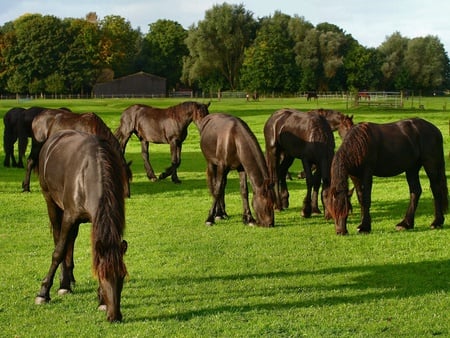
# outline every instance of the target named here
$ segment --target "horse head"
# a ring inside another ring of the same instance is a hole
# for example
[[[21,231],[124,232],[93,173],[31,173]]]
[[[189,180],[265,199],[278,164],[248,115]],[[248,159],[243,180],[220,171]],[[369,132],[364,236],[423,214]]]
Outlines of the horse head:
[[[264,181],[262,188],[256,193],[254,193],[252,203],[258,225],[265,227],[274,227],[274,204],[275,198],[274,189],[274,185],[268,179]]]
[[[105,310],[107,313],[107,320],[111,322],[118,322],[122,320],[122,314],[120,310],[120,302],[124,279],[127,273],[123,258],[128,246],[126,241],[123,239],[118,248],[107,247],[98,241],[96,244],[96,250],[99,254],[99,268],[97,272],[99,280],[98,296],[99,302],[99,310]],[[118,266],[111,267],[112,261],[109,259],[112,254],[116,255],[115,260],[113,260],[120,264],[114,264]]]
[[[206,104],[195,102],[194,103],[194,108],[192,116],[192,119],[196,125],[206,116],[209,114],[209,110],[208,109],[211,103],[212,102],[209,102]]]
[[[342,140],[346,135],[347,133],[354,125],[353,120],[353,115],[350,115],[352,116],[342,114],[340,117],[340,123],[338,127],[338,132]]]
[[[325,205],[326,211],[326,215],[327,219],[333,218],[335,222],[335,226],[336,234],[341,235],[345,235],[349,233],[346,226],[349,213],[352,211],[351,199],[354,189],[337,190],[334,188],[328,188],[323,193],[323,200]]]

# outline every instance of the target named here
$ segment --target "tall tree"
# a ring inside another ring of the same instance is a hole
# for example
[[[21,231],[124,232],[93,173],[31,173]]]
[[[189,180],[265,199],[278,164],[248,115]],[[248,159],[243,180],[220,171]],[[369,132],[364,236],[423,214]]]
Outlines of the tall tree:
[[[214,5],[211,10],[206,11],[204,20],[200,21],[197,27],[193,26],[189,30],[186,41],[189,52],[189,56],[184,59],[183,68],[183,80],[188,83],[201,82],[205,83],[209,76],[216,79],[216,85],[223,88],[234,89],[238,86],[239,73],[244,57],[244,49],[250,45],[254,38],[256,29],[256,23],[251,12],[247,11],[242,4],[238,5],[232,5],[224,3],[221,5]]]
[[[37,14],[23,16],[14,21],[14,37],[12,37],[14,43],[9,46],[9,50],[5,51],[8,76],[24,79],[24,88],[28,88],[28,84],[47,78],[51,74],[59,69],[59,61],[67,51],[66,38],[66,27],[61,20],[53,16],[44,16]]]
[[[122,17],[115,15],[110,15],[105,17],[100,22],[101,38],[101,44],[100,57],[105,68],[111,68],[114,72],[114,76],[118,77],[130,74],[134,69],[134,62],[138,49],[140,37],[140,32],[133,29],[129,21],[126,20]]]
[[[432,91],[443,87],[441,86],[446,83],[445,75],[449,66],[444,47],[438,38],[434,36],[427,36],[411,39],[408,43],[408,47],[405,56],[405,66],[410,75],[413,89],[425,90]]]
[[[183,57],[187,56],[189,53],[185,40],[187,37],[187,31],[177,22],[169,20],[159,20],[149,25],[149,31],[144,38],[142,52],[142,67],[144,71],[167,78],[167,84],[169,88],[178,88],[182,72],[183,62]]]
[[[290,16],[277,11],[272,17],[263,18],[255,40],[252,46],[246,50],[245,59],[242,69],[242,86],[249,90],[256,90],[270,92],[278,92],[291,93],[297,91],[299,87],[299,78],[300,74],[299,67],[295,64],[294,41],[290,34],[289,28]]]
[[[383,76],[382,83],[383,89],[388,90],[401,90],[409,87],[409,76],[404,64],[405,53],[407,49],[409,39],[401,36],[400,32],[395,32],[384,41],[378,48],[383,58],[383,62],[381,66],[381,71]]]

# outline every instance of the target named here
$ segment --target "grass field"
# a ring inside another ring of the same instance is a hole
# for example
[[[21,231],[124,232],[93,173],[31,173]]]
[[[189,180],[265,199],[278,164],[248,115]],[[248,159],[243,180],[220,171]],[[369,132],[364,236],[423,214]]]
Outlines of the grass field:
[[[211,202],[205,179],[206,165],[199,148],[199,134],[192,124],[184,144],[179,175],[182,185],[174,185],[170,180],[150,182],[145,175],[138,141],[134,136],[127,147],[126,158],[133,161],[132,197],[126,201],[126,239],[129,245],[125,259],[129,274],[122,293],[123,324],[108,324],[104,312],[97,312],[96,283],[91,271],[90,224],[81,225],[75,251],[75,275],[77,282],[73,294],[61,297],[56,294],[58,282],[56,277],[49,304],[38,306],[33,302],[49,266],[53,247],[46,208],[36,176],[32,176],[31,193],[20,192],[25,170],[0,167],[0,337],[298,337],[302,336],[317,337],[413,337],[450,336],[450,217],[441,231],[430,230],[429,225],[433,219],[432,197],[425,174],[421,171],[423,191],[416,217],[416,229],[405,232],[395,232],[395,225],[403,217],[409,198],[405,175],[384,179],[374,178],[372,209],[372,234],[356,235],[359,216],[357,201],[353,197],[354,211],[348,221],[349,237],[335,236],[333,223],[320,216],[304,219],[300,216],[300,207],[305,191],[305,182],[296,178],[288,183],[291,196],[289,209],[275,214],[276,227],[269,229],[247,227],[242,224],[238,176],[233,171],[229,177],[226,195],[227,209],[230,219],[209,227],[204,225]],[[444,98],[418,98],[407,102],[404,109],[369,107],[352,108],[344,101],[330,99],[307,103],[305,98],[280,99],[247,102],[237,99],[213,100],[209,112],[225,112],[239,116],[248,123],[263,147],[263,125],[271,113],[285,106],[303,110],[320,107],[337,109],[354,116],[354,121],[388,122],[407,117],[420,116],[437,125],[444,135],[446,160],[450,150],[448,99]],[[117,127],[123,108],[138,102],[163,107],[178,103],[180,99],[94,99],[92,100],[0,101],[0,116],[13,106],[67,107],[77,112],[93,111],[99,114],[113,130]],[[150,145],[150,159],[158,175],[170,162],[169,145]],[[291,171],[300,170],[300,162],[296,161]],[[5,157],[1,146],[0,159]]]

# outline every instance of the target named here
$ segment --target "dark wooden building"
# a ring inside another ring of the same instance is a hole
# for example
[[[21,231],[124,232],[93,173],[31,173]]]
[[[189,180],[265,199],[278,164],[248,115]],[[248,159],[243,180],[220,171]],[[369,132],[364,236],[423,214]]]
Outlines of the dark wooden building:
[[[94,97],[166,97],[166,79],[161,77],[143,72],[139,72],[130,75],[115,79],[111,81],[102,83],[98,83],[94,85],[93,92]]]

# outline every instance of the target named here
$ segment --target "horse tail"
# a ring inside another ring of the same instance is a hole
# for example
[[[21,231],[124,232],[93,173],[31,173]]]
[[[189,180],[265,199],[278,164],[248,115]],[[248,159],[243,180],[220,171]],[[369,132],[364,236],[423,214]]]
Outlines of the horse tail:
[[[123,250],[122,238],[125,225],[125,206],[122,183],[123,173],[119,172],[123,170],[123,166],[119,165],[120,161],[116,152],[112,150],[110,144],[105,140],[100,140],[99,161],[102,165],[101,176],[102,193],[98,205],[97,212],[93,217],[92,226],[93,224],[92,236],[93,264],[94,274],[100,278],[112,277],[124,277],[127,273],[126,267],[123,261]]]

